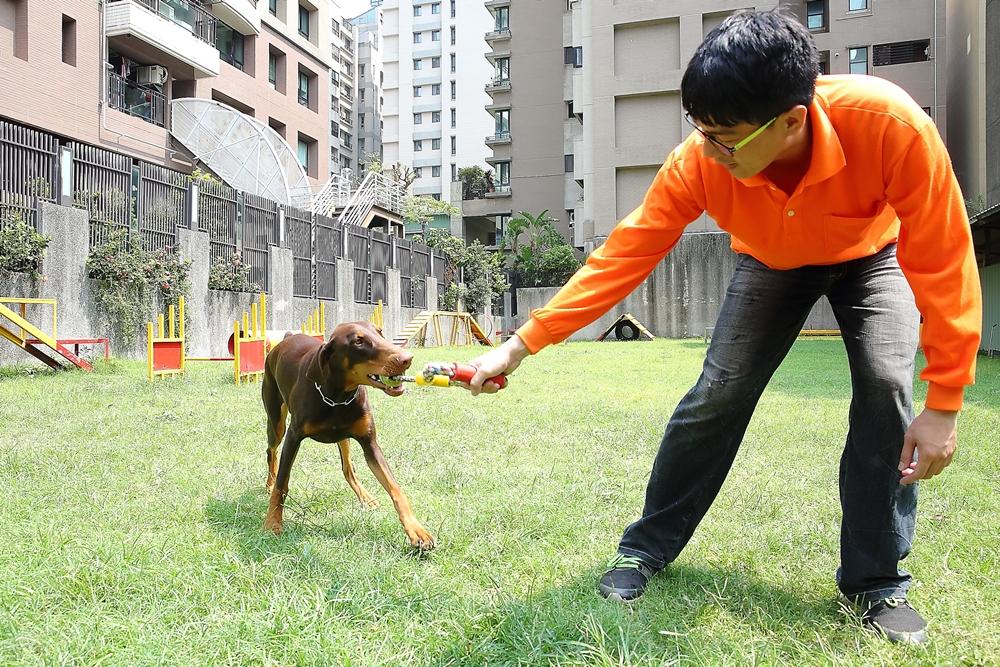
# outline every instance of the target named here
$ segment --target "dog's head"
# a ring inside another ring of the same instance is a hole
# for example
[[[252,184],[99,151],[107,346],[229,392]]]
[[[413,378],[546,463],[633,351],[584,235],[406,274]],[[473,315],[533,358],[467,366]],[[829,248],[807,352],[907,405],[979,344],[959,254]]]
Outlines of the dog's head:
[[[385,339],[373,325],[367,322],[353,322],[337,325],[321,350],[320,359],[325,371],[331,375],[343,377],[345,388],[364,385],[379,389],[390,396],[398,396],[404,393],[404,388],[396,378],[408,369],[413,359],[412,354]],[[389,384],[382,382],[386,378],[391,379]]]

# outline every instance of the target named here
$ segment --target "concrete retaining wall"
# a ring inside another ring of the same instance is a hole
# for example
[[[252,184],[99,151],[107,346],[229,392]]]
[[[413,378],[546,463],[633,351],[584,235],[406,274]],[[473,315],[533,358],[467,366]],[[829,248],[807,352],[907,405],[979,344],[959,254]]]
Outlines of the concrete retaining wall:
[[[39,213],[42,231],[53,238],[44,257],[42,269],[43,278],[36,281],[24,274],[0,272],[0,296],[58,299],[58,336],[62,338],[111,336],[94,302],[94,282],[86,277],[89,229],[86,211],[44,203]],[[255,294],[208,290],[209,242],[207,233],[180,229],[179,234],[179,253],[192,261],[190,294],[186,297],[188,352],[189,356],[228,356],[227,342],[235,321],[259,296]],[[291,250],[272,246],[270,252],[272,290],[268,295],[267,328],[272,329],[297,329],[319,304],[319,300],[294,297],[292,293],[293,278]],[[337,300],[324,300],[328,333],[337,323],[369,319],[375,306],[353,302],[354,278],[353,263],[348,260],[337,260]],[[400,272],[389,268],[387,301],[384,305],[384,333],[389,339],[398,334],[422,309],[401,307]],[[145,359],[145,324],[129,341],[111,340],[115,356]],[[0,338],[0,365],[35,362],[20,349]],[[437,309],[437,286],[434,277],[428,277],[425,282],[427,310]],[[42,321],[49,331],[47,307],[31,306],[29,312],[32,321]],[[488,314],[482,313],[476,317],[487,331],[494,330]],[[150,320],[157,315],[155,311],[148,314]]]
[[[728,234],[719,233],[685,234],[678,244],[656,268],[651,275],[624,300],[595,322],[572,335],[569,340],[594,340],[622,314],[631,313],[656,336],[672,338],[703,337],[706,328],[714,325],[735,267],[736,255],[730,249]],[[515,320],[518,327],[526,321],[532,309],[543,306],[557,292],[559,288],[519,288],[517,292],[518,312]],[[839,329],[831,308],[825,297],[816,304],[805,325],[806,329]]]

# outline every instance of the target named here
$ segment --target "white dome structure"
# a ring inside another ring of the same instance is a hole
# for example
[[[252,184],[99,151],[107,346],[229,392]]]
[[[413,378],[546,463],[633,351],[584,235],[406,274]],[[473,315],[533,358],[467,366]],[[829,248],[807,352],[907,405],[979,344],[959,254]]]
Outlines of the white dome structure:
[[[170,103],[171,117],[170,132],[190,152],[233,188],[306,210],[311,209],[312,193],[309,180],[294,151],[274,130],[240,111],[216,101],[197,98],[177,98]]]

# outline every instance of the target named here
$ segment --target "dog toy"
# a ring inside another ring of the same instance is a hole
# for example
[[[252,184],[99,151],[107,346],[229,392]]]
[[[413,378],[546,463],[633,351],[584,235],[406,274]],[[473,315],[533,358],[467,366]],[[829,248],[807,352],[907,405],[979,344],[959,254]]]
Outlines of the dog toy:
[[[443,362],[429,362],[423,369],[420,375],[412,376],[403,375],[394,377],[380,376],[380,381],[390,387],[397,386],[402,382],[413,382],[420,386],[446,387],[453,386],[460,386],[460,383],[469,383],[477,371],[476,367],[466,364]],[[486,380],[496,383],[501,390],[508,383],[505,375],[497,375]]]

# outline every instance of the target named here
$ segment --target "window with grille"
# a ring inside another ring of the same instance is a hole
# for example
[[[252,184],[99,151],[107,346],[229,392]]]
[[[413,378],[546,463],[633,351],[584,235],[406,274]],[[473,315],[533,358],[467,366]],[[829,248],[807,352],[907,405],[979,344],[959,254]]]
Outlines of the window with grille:
[[[929,39],[882,44],[873,45],[873,66],[884,66],[927,61],[930,43]]]
[[[809,30],[823,30],[826,26],[826,0],[809,0],[806,7],[807,21],[807,26]]]

